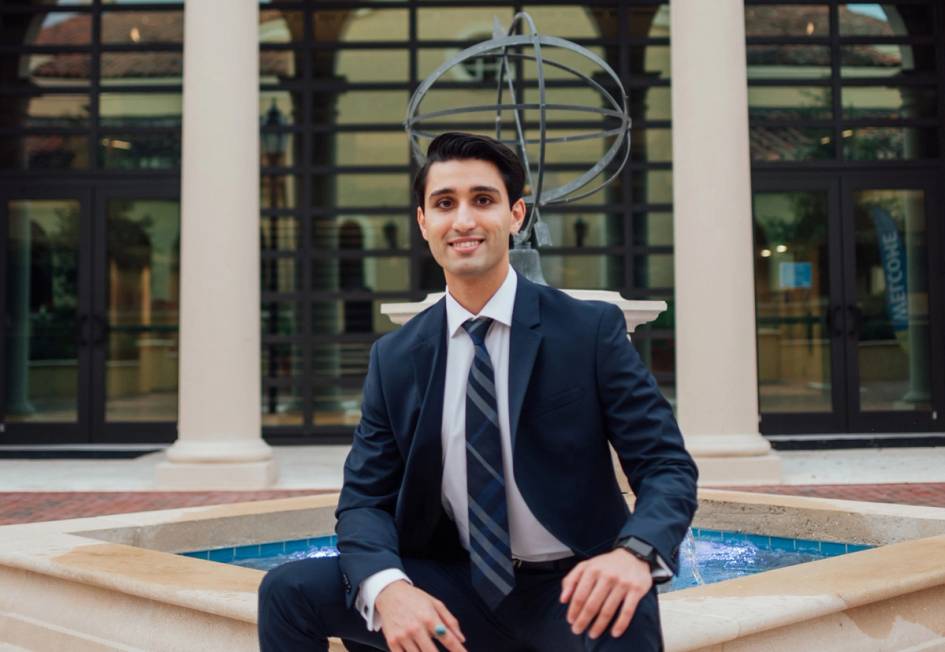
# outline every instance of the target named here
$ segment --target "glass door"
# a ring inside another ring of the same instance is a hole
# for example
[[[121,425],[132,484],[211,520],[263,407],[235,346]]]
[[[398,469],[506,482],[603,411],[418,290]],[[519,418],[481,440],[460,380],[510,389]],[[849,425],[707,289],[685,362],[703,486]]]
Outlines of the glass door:
[[[937,399],[941,397],[941,276],[929,264],[941,260],[941,222],[931,210],[933,181],[913,172],[907,175],[859,175],[847,177],[844,184],[844,228],[850,234],[845,243],[847,267],[845,312],[849,385],[850,429],[855,432],[921,431],[934,429],[938,418]]]
[[[942,225],[929,207],[936,205],[932,179],[918,172],[905,175],[844,172],[830,175],[794,174],[756,174],[753,184],[753,215],[759,402],[763,434],[912,433],[935,430],[943,401],[943,338],[934,334],[941,332],[943,292]]]
[[[180,207],[177,184],[164,188],[149,182],[148,188],[111,186],[96,196],[96,241],[103,243],[102,254],[95,260],[96,290],[96,322],[101,324],[99,345],[94,352],[95,372],[97,430],[102,441],[133,442],[173,441],[176,432],[178,388],[180,265]]]
[[[3,375],[0,385],[0,444],[80,443],[89,441],[90,416],[90,342],[95,335],[91,312],[90,280],[91,244],[89,239],[90,193],[84,189],[54,191],[24,187],[0,194],[0,267],[3,271],[3,281],[0,285],[0,309],[3,315],[3,335],[0,347]]]

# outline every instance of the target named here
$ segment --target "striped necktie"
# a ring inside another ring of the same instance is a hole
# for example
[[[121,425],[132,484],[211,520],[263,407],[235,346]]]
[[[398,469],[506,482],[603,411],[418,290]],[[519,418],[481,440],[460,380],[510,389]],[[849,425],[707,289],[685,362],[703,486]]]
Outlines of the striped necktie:
[[[485,344],[485,336],[493,321],[488,318],[479,318],[466,321],[463,326],[474,343],[475,353],[468,378],[466,400],[466,456],[471,573],[473,586],[488,605],[494,610],[515,585],[515,578],[511,555],[502,453],[493,366]]]

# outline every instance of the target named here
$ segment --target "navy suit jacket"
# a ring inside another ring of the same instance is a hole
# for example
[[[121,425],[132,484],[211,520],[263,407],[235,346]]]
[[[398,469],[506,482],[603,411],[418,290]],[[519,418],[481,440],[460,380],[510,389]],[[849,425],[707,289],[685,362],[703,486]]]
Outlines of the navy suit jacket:
[[[652,545],[675,573],[679,547],[696,509],[696,467],[686,450],[671,410],[627,336],[626,322],[619,308],[603,302],[577,300],[555,289],[535,284],[519,276],[510,331],[509,412],[515,479],[525,501],[540,523],[579,556],[586,558],[613,548],[618,540],[632,535]],[[336,515],[340,563],[350,605],[362,580],[385,568],[403,568],[400,557],[455,558],[462,554],[456,529],[442,507],[442,456],[441,433],[447,342],[445,298],[373,344],[363,393],[362,414],[344,470],[344,483]],[[607,443],[613,443],[637,500],[632,514],[619,488]]]

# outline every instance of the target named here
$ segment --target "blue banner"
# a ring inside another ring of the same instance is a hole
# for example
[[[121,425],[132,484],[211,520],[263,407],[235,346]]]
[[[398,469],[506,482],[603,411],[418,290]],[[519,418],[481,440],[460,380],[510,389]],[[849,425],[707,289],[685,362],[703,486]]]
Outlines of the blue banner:
[[[886,210],[874,205],[869,212],[877,234],[877,241],[884,273],[886,289],[886,304],[888,317],[894,331],[898,333],[908,328],[908,316],[907,258],[904,243],[896,222]]]

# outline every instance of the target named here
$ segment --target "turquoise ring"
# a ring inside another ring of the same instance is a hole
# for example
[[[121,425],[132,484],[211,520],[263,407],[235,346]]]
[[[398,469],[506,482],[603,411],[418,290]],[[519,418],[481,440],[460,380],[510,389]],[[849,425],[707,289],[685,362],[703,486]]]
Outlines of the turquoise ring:
[[[447,632],[446,627],[442,624],[437,624],[434,629],[434,636],[439,637],[445,636]]]

